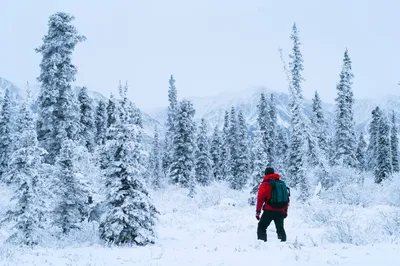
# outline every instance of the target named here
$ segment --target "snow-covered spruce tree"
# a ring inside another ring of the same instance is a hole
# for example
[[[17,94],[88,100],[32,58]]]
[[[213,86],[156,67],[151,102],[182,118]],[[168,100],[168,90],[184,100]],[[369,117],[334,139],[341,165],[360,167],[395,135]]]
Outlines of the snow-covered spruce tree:
[[[361,131],[359,136],[359,140],[357,145],[356,156],[358,164],[358,169],[363,172],[366,170],[366,160],[367,144],[365,141],[363,132]]]
[[[172,149],[173,147],[173,154],[170,175],[172,183],[181,185],[183,187],[189,188],[194,181],[192,180],[194,167],[195,163],[194,164],[195,140],[195,134],[196,128],[193,120],[195,111],[191,102],[187,100],[182,100],[177,107],[176,118],[174,129],[175,133],[174,135]]]
[[[208,132],[207,125],[205,119],[203,118],[200,123],[199,130],[197,137],[197,146],[195,154],[195,165],[196,179],[198,183],[204,186],[209,185],[212,180],[212,162],[210,152],[208,136],[207,137]]]
[[[378,157],[377,152],[378,154],[378,139],[380,122],[381,116],[381,112],[379,107],[376,107],[372,112],[372,119],[369,125],[369,142],[367,150],[367,170],[371,171],[375,171],[374,170],[376,166],[376,158]]]
[[[162,149],[159,137],[159,131],[156,125],[155,127],[151,153],[150,152],[149,158],[148,169],[150,176],[150,182],[154,188],[158,189],[164,186],[165,181],[163,177],[164,177],[162,166]]]
[[[263,141],[265,148],[267,152],[268,144],[267,127],[269,119],[268,106],[268,104],[266,96],[264,93],[261,93],[259,102],[257,106],[258,112],[257,117],[257,121],[259,129],[262,132],[263,136]]]
[[[381,112],[379,127],[378,138],[377,154],[376,165],[374,173],[375,177],[375,182],[380,183],[391,175],[393,170],[392,165],[391,149],[390,136],[390,125],[388,120],[386,116]]]
[[[172,163],[173,152],[173,148],[172,146],[174,141],[174,137],[176,133],[175,130],[175,122],[177,118],[178,105],[177,94],[177,90],[175,84],[175,80],[172,74],[169,80],[169,85],[168,96],[169,104],[167,112],[167,118],[166,127],[167,131],[165,135],[164,151],[163,160],[163,165],[164,173],[168,173]]]
[[[276,148],[277,126],[277,113],[276,106],[275,95],[272,93],[270,97],[270,101],[268,103],[268,109],[267,130],[266,128],[268,142],[267,149],[268,161],[270,166],[272,167],[276,167]]]
[[[353,77],[350,59],[347,48],[344,55],[342,70],[340,76],[340,80],[337,86],[338,95],[336,99],[336,111],[335,128],[336,126],[335,135],[335,150],[336,148],[335,161],[340,165],[356,168],[357,166],[357,162],[355,154],[356,150],[356,142],[355,125],[353,111],[354,99],[351,86]]]
[[[233,174],[234,179],[232,184],[231,182],[231,187],[238,190],[243,188],[247,183],[249,178],[249,152],[248,145],[249,147],[248,136],[248,132],[246,122],[242,111],[239,111],[238,113],[236,134],[235,147],[236,145],[235,152],[234,163],[235,167],[234,168],[235,170]]]
[[[55,194],[56,206],[53,212],[54,225],[60,229],[63,234],[69,234],[72,229],[80,229],[80,223],[84,220],[87,213],[87,203],[88,195],[85,189],[76,175],[74,167],[74,150],[76,149],[76,145],[73,140],[66,139],[62,144],[60,154],[56,160],[56,173],[53,186],[53,193]]]
[[[263,132],[259,129],[259,125],[258,128],[252,133],[254,133],[252,149],[252,156],[253,166],[251,170],[250,177],[250,187],[252,188],[250,192],[251,197],[248,199],[250,205],[254,205],[256,201],[256,197],[259,187],[264,175],[264,170],[269,164],[267,155],[264,144],[264,136]]]
[[[96,145],[100,146],[105,144],[106,135],[107,127],[107,120],[106,105],[104,101],[100,100],[98,104],[96,109],[95,124],[96,133],[95,136],[95,141]]]
[[[218,181],[223,179],[222,150],[225,147],[222,147],[222,141],[221,134],[218,128],[218,126],[215,126],[211,142],[210,150],[210,154],[212,162],[212,165],[213,179]]]
[[[237,162],[237,150],[238,146],[236,142],[237,140],[237,129],[238,131],[237,120],[236,111],[234,107],[231,107],[229,119],[229,129],[227,138],[229,150],[230,157],[228,163],[230,171],[229,176],[230,178],[227,180],[232,188],[236,189],[237,183],[236,185],[238,175]]]
[[[295,23],[292,30],[291,38],[293,42],[292,54],[290,56],[291,61],[289,65],[291,77],[290,92],[291,100],[290,104],[291,114],[291,135],[288,159],[289,166],[288,164],[289,185],[292,187],[299,187],[301,191],[300,200],[306,200],[309,195],[309,190],[308,183],[306,179],[305,170],[306,157],[305,150],[305,128],[302,103],[303,98],[302,95],[301,83],[303,80],[302,72],[304,68],[302,55],[300,51],[300,46],[299,33]]]
[[[224,123],[222,133],[222,139],[221,156],[222,176],[223,181],[224,180],[230,180],[231,176],[231,167],[230,163],[231,159],[230,147],[229,130],[230,129],[229,112],[225,111],[224,119]]]
[[[95,136],[96,132],[94,116],[94,111],[93,100],[89,97],[87,87],[82,87],[79,91],[78,95],[78,99],[80,111],[80,143],[87,148],[89,152],[93,152],[95,144]]]
[[[115,124],[116,122],[117,117],[116,102],[115,96],[111,92],[110,97],[106,108],[107,118],[107,128],[109,128]]]
[[[18,124],[18,128],[15,141],[15,150],[12,154],[9,160],[9,170],[5,173],[6,179],[11,180],[16,187],[13,198],[16,202],[16,206],[11,210],[9,210],[3,218],[2,223],[13,221],[15,232],[6,240],[16,244],[31,245],[35,245],[39,243],[43,227],[43,217],[45,213],[43,194],[41,191],[45,187],[41,173],[43,157],[46,151],[38,146],[35,124],[29,106],[29,96],[28,101],[23,104],[19,113]]]
[[[13,150],[13,144],[12,146],[13,136],[12,120],[11,102],[9,89],[6,89],[0,114],[0,180],[4,183],[4,175],[8,170],[8,166],[11,154]]]
[[[326,156],[328,146],[327,143],[327,125],[325,121],[322,105],[322,102],[319,95],[317,91],[315,91],[314,97],[312,101],[312,114],[311,123],[313,128],[314,134],[317,140],[319,147],[325,154],[322,154]]]
[[[99,229],[101,239],[108,243],[119,245],[130,244],[143,245],[154,243],[156,235],[154,229],[157,211],[152,203],[143,178],[142,166],[140,164],[140,144],[136,139],[138,126],[129,122],[129,106],[125,100],[127,95],[123,94],[120,101],[116,105],[117,114],[115,123],[108,130],[108,138],[106,142],[105,149],[110,159],[104,172],[106,180],[105,187],[107,193],[105,202],[107,210],[102,219]]]
[[[277,158],[276,169],[278,173],[280,173],[281,177],[285,177],[286,175],[287,166],[288,164],[287,159],[289,148],[289,142],[288,135],[286,131],[286,129],[281,126],[278,126],[277,131],[277,137],[276,144],[277,142],[276,149],[276,160]]]
[[[399,146],[398,148],[399,143],[398,138],[398,132],[396,123],[396,119],[394,111],[392,112],[391,127],[391,146],[392,160],[393,172],[399,172],[399,156],[398,152]]]
[[[42,60],[40,64],[41,72],[38,80],[41,84],[41,89],[38,100],[38,115],[37,126],[38,138],[40,146],[47,150],[48,154],[45,158],[47,163],[53,164],[60,151],[62,143],[64,139],[74,139],[78,138],[79,122],[78,107],[70,84],[75,80],[77,70],[71,61],[72,54],[77,44],[85,40],[84,36],[79,35],[77,29],[72,24],[74,17],[68,13],[59,12],[50,16],[48,24],[49,27],[47,35],[44,36],[42,45],[36,49],[36,52],[42,54]]]

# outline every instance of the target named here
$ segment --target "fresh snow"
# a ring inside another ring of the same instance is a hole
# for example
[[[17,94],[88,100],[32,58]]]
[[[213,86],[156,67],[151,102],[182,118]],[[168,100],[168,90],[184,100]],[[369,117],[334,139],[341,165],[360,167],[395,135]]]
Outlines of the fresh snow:
[[[107,247],[96,240],[94,226],[88,226],[75,236],[76,243],[72,237],[67,243],[49,241],[47,248],[19,249],[8,244],[0,246],[0,265],[8,266],[23,265],[52,266],[65,265],[83,266],[136,265],[160,265],[164,266],[187,265],[209,266],[214,265],[257,265],[261,263],[267,265],[305,265],[309,266],[336,265],[366,266],[395,263],[400,261],[400,247],[394,238],[387,241],[372,240],[366,244],[357,244],[357,234],[365,235],[368,240],[368,226],[373,226],[376,221],[376,215],[384,211],[393,211],[394,207],[380,206],[369,208],[356,207],[359,212],[349,218],[359,222],[350,227],[355,244],[332,243],[331,237],[338,235],[326,226],[310,223],[310,218],[315,219],[315,213],[328,216],[334,214],[330,219],[339,219],[338,223],[345,221],[337,214],[345,210],[344,206],[329,207],[328,205],[320,205],[315,198],[314,207],[299,205],[296,201],[294,192],[292,205],[289,210],[289,217],[284,221],[289,241],[285,243],[278,242],[273,223],[268,229],[268,243],[256,241],[256,230],[255,207],[247,204],[248,191],[234,191],[229,189],[227,184],[219,183],[207,187],[197,188],[195,197],[191,199],[187,196],[188,190],[176,187],[171,187],[161,191],[153,192],[154,203],[160,212],[159,221],[157,229],[158,237],[156,244],[143,247]],[[0,216],[8,203],[6,190],[2,190]],[[375,234],[377,230],[369,228],[369,232]],[[0,238],[4,237],[4,232],[0,232]],[[377,235],[377,239],[384,239]]]

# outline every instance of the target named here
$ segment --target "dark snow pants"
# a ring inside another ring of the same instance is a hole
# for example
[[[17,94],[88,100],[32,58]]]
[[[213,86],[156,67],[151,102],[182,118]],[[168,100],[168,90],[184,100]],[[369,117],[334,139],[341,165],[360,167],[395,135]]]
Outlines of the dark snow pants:
[[[266,231],[271,222],[274,221],[275,226],[278,237],[282,242],[286,242],[286,234],[284,228],[284,213],[282,212],[268,211],[264,211],[262,215],[258,224],[257,232],[257,236],[259,240],[267,241],[267,236]]]

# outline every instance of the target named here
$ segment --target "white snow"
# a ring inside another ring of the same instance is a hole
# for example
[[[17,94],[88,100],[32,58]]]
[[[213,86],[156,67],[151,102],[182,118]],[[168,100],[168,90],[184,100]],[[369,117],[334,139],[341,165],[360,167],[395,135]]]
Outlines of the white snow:
[[[296,193],[292,193],[292,203],[285,224],[289,242],[283,243],[278,242],[273,222],[268,230],[268,243],[256,241],[256,230],[255,207],[247,204],[248,192],[239,192],[228,189],[226,184],[214,184],[206,188],[197,188],[197,195],[192,199],[187,198],[188,190],[175,187],[153,193],[155,204],[161,214],[158,226],[158,239],[156,244],[144,247],[106,247],[95,239],[95,226],[89,226],[65,243],[49,243],[47,248],[17,248],[6,244],[0,247],[0,265],[36,265],[40,266],[51,265],[97,266],[124,265],[160,265],[164,266],[189,265],[209,266],[214,265],[311,265],[319,266],[326,265],[363,265],[363,266],[388,264],[400,261],[400,247],[395,236],[400,236],[399,225],[388,223],[387,227],[392,231],[392,237],[384,229],[382,212],[387,214],[386,221],[395,220],[399,213],[395,207],[378,205],[369,208],[325,203],[318,199],[313,199],[310,205],[300,205],[295,201]],[[1,214],[7,201],[2,199]]]

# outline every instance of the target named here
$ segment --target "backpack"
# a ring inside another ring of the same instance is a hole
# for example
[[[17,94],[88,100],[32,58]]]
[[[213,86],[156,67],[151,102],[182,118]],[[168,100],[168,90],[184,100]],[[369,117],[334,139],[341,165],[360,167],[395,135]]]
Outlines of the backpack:
[[[274,208],[283,208],[287,205],[290,195],[290,189],[287,187],[285,182],[281,180],[274,180],[270,179],[268,180],[271,186],[271,197],[267,203],[269,205]]]

